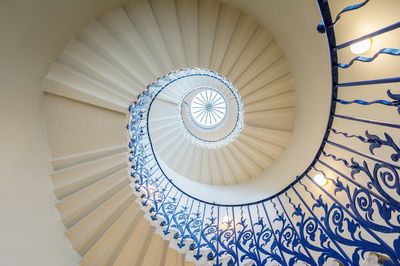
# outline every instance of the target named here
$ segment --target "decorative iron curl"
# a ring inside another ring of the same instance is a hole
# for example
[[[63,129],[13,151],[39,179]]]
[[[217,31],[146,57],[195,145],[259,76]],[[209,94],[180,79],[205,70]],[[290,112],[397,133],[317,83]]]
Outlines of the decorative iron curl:
[[[389,256],[390,258],[385,265],[397,265],[398,261],[397,252],[385,243],[382,242],[375,239],[376,243],[369,240],[363,235],[366,233],[358,222],[345,214],[345,210],[339,204],[333,203],[330,207],[323,199],[321,194],[313,206],[313,208],[321,208],[324,212],[320,217],[320,219],[324,224],[328,234],[332,236],[335,240],[344,245],[355,247],[352,257],[353,263],[352,265],[359,265],[361,257],[364,258],[367,252],[374,252],[383,253]],[[344,232],[348,232],[348,234],[344,234]]]
[[[335,156],[337,155],[331,154],[326,153],[328,152],[322,151],[322,155],[325,157],[329,158],[329,157],[331,158],[335,161],[341,162],[346,166],[350,168],[356,167],[354,165],[350,163],[345,159]]]
[[[353,134],[350,134],[345,132],[339,131],[333,128],[330,128],[329,131],[330,131],[337,135],[342,135],[347,138],[356,138],[365,143],[369,142],[367,140],[367,139],[362,136]]]
[[[362,142],[364,143],[368,143],[369,145],[369,152],[373,155],[375,155],[375,149],[378,149],[384,146],[388,147],[392,149],[393,149],[394,153],[391,154],[390,159],[395,162],[398,162],[400,158],[400,148],[389,134],[385,132],[384,134],[384,138],[380,138],[378,135],[372,134],[367,130],[366,129],[365,134],[366,138],[360,135],[353,134],[349,134],[345,132],[339,131],[335,129],[331,128],[330,131],[337,135],[341,135],[347,138],[356,138]]]
[[[391,48],[384,48],[382,49],[381,49],[371,57],[359,56],[358,56],[354,58],[348,63],[338,63],[337,66],[343,69],[346,69],[353,65],[356,61],[367,63],[374,61],[379,55],[384,54],[390,55],[393,56],[400,56],[400,51],[399,49]]]
[[[351,210],[361,224],[375,231],[378,231],[384,233],[400,233],[400,215],[397,209],[386,202],[376,197],[367,189],[360,187],[350,188],[350,186],[345,184],[338,177],[335,179],[330,179],[335,186],[334,195],[338,196],[338,193],[344,192],[349,202],[345,204],[345,207]],[[391,221],[393,217],[395,222]],[[375,219],[380,218],[377,222]]]
[[[336,99],[336,102],[347,105],[355,103],[361,105],[366,105],[379,104],[389,106],[398,106],[399,104],[391,102],[391,101],[384,100],[380,100],[366,101],[357,99],[355,100],[349,101],[341,99]]]
[[[366,0],[362,2],[357,4],[348,6],[343,9],[342,10],[342,11],[338,13],[334,21],[329,25],[324,25],[324,23],[323,22],[319,23],[317,27],[317,31],[320,33],[325,33],[326,31],[326,27],[332,28],[340,19],[343,14],[350,11],[353,11],[362,7],[366,5],[369,1],[370,0]]]
[[[237,238],[237,245],[238,249],[242,252],[242,254],[240,258],[240,262],[247,260],[253,261],[256,265],[262,265],[261,260],[256,251],[256,244],[254,240],[254,232],[249,225],[248,220],[242,217],[241,217],[240,221],[236,224]]]
[[[304,248],[296,232],[295,228],[292,227],[290,222],[288,221],[289,217],[287,219],[283,213],[279,214],[278,210],[274,201],[272,199],[271,201],[278,216],[273,220],[273,224],[280,229],[275,229],[275,234],[277,238],[277,245],[281,252],[286,254],[290,256],[288,263],[288,265],[294,265],[297,261],[301,261],[310,265],[316,265],[316,263],[313,259],[309,254],[302,251]]]
[[[351,5],[346,7],[340,12],[338,14],[335,19],[332,23],[332,26],[336,24],[340,19],[343,14],[350,11],[353,11],[362,7],[366,5],[369,1],[370,0],[366,0],[357,4]]]
[[[236,251],[236,244],[234,227],[231,220],[228,223],[227,228],[224,229],[219,231],[218,236],[218,241],[220,248],[218,255],[220,257],[225,256],[229,256],[230,258],[228,265],[234,265],[238,263],[237,260],[238,255]]]
[[[350,101],[341,99],[336,99],[335,101],[341,104],[347,105],[355,103],[356,104],[363,105],[365,106],[375,104],[379,104],[387,106],[392,106],[397,107],[397,110],[400,115],[400,94],[396,94],[391,92],[391,90],[387,90],[387,92],[386,92],[389,98],[393,99],[392,101],[379,99],[380,100],[367,101],[358,99]]]
[[[267,226],[264,222],[263,218],[261,217],[254,223],[254,227],[259,228],[259,230],[256,234],[256,240],[257,248],[261,254],[265,255],[265,258],[261,261],[262,265],[266,265],[269,262],[275,262],[281,265],[287,265],[285,259],[280,255],[274,235],[272,229]]]
[[[368,164],[365,160],[362,165],[360,165],[354,161],[357,167],[354,167],[351,173],[352,178],[353,177],[361,172],[365,173],[369,179],[368,186],[370,188],[375,188],[380,194],[383,197],[389,202],[397,209],[400,209],[400,179],[399,174],[394,167],[389,164],[385,163],[374,163],[372,172]],[[397,193],[397,196],[392,195]]]

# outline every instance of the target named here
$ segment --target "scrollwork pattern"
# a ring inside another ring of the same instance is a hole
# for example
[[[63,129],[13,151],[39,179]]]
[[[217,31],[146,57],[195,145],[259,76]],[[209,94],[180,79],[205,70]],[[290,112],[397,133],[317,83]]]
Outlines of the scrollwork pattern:
[[[280,254],[277,243],[274,237],[272,229],[268,227],[264,221],[264,217],[258,217],[257,221],[253,224],[255,228],[259,227],[259,231],[255,234],[256,236],[256,241],[257,249],[266,257],[261,261],[261,265],[265,265],[269,262],[275,262],[281,265],[287,265],[285,260]]]
[[[289,255],[290,257],[287,265],[294,265],[297,261],[301,261],[309,265],[316,265],[316,263],[313,259],[308,252],[304,252],[304,247],[303,247],[295,229],[292,226],[288,219],[284,214],[279,212],[274,201],[271,201],[273,205],[276,212],[276,217],[273,221],[273,226],[277,226],[275,230],[275,234],[277,238],[277,245],[279,249],[282,252]]]
[[[345,185],[338,177],[335,179],[330,179],[335,186],[334,193],[336,195],[340,192],[344,192],[348,198],[348,202],[345,206],[350,209],[358,218],[359,222],[375,231],[378,231],[384,233],[400,233],[400,215],[394,207],[377,198],[366,189],[358,187],[351,189],[349,185]],[[394,217],[395,222],[391,221]]]
[[[351,265],[351,260],[342,252],[338,252],[336,245],[338,245],[334,242],[334,237],[327,232],[326,229],[321,226],[319,221],[312,215],[307,215],[303,210],[300,204],[295,205],[292,201],[287,192],[285,194],[294,209],[292,216],[297,216],[301,219],[295,224],[299,229],[299,237],[302,243],[307,249],[312,250],[321,254],[317,259],[318,265],[322,265],[328,258],[332,258],[340,262],[344,265]]]
[[[341,135],[347,138],[356,138],[361,141],[369,144],[369,152],[373,155],[375,155],[375,150],[380,148],[384,146],[391,148],[394,152],[391,154],[390,159],[394,162],[398,162],[400,158],[400,148],[390,135],[388,133],[384,132],[384,138],[380,138],[378,135],[370,133],[367,129],[365,132],[365,137],[360,135],[353,134],[349,134],[332,128],[332,129],[329,130],[335,134],[340,135]]]
[[[389,164],[377,162],[373,164],[373,168],[371,172],[369,164],[364,160],[361,166],[355,159],[352,159],[352,168],[351,175],[354,179],[358,174],[363,173],[368,177],[369,181],[367,185],[370,188],[374,187],[380,194],[398,210],[400,209],[400,203],[399,199],[400,193],[400,178],[396,168]],[[397,194],[396,198],[393,194]]]
[[[206,221],[204,222],[204,226],[201,232],[201,239],[200,243],[197,248],[198,250],[197,255],[199,259],[201,257],[200,252],[201,249],[204,248],[208,249],[207,258],[207,260],[211,261],[215,259],[218,253],[216,245],[218,240],[218,229],[217,218],[214,216],[212,214],[210,218],[206,218]]]
[[[228,221],[224,222],[224,224],[225,228],[220,229],[218,233],[218,237],[219,249],[218,256],[221,257],[225,256],[229,256],[229,260],[227,264],[230,266],[232,265],[236,265],[238,262],[238,253],[236,248],[237,246],[236,233],[232,219],[228,219]]]
[[[251,261],[257,265],[262,265],[260,256],[257,253],[257,248],[255,243],[254,232],[251,228],[249,222],[248,224],[248,220],[241,215],[240,221],[236,224],[237,238],[237,246],[239,250],[240,250],[242,254],[240,258],[241,263],[242,262],[246,260],[250,260]],[[243,212],[243,210],[240,211]]]
[[[174,238],[177,239],[184,235],[184,232],[186,228],[185,226],[187,221],[189,218],[191,210],[191,205],[189,208],[188,203],[189,200],[187,200],[186,204],[182,206],[182,205],[178,207],[179,210],[174,213],[171,220],[171,224],[170,227],[176,229],[178,232],[175,233]]]
[[[343,245],[355,247],[352,258],[354,265],[360,265],[360,258],[364,258],[366,252],[376,252],[385,254],[392,260],[387,262],[387,265],[396,265],[395,262],[398,262],[398,255],[396,255],[396,251],[390,247],[386,243],[379,239],[372,237],[377,241],[375,242],[370,241],[371,234],[369,229],[367,230],[355,219],[345,214],[345,209],[339,204],[335,202],[330,205],[324,201],[321,194],[312,206],[313,209],[322,209],[323,211],[319,218],[323,224],[331,238]]]
[[[148,87],[146,91],[139,96],[137,102],[130,106],[130,121],[128,127],[131,137],[129,144],[131,168],[131,174],[135,182],[134,187],[144,206],[150,206],[151,217],[155,220],[162,218],[160,225],[163,229],[163,234],[170,235],[171,228],[177,231],[174,236],[180,249],[188,245],[194,256],[199,261],[206,252],[206,259],[212,261],[216,265],[220,265],[223,257],[228,257],[228,265],[238,265],[249,262],[259,266],[274,262],[280,265],[292,265],[299,261],[311,265],[321,265],[329,258],[336,259],[344,265],[358,265],[366,252],[382,253],[390,257],[385,265],[400,265],[400,236],[395,236],[389,241],[383,241],[381,235],[395,235],[400,233],[400,189],[399,170],[400,148],[394,135],[386,132],[378,133],[368,130],[360,134],[350,134],[331,128],[327,129],[346,138],[355,138],[369,146],[369,152],[374,158],[366,153],[368,160],[364,160],[359,153],[357,158],[345,159],[321,149],[321,156],[333,159],[332,164],[338,168],[344,164],[350,173],[350,177],[342,178],[328,178],[335,189],[331,194],[321,188],[325,196],[315,197],[301,182],[293,183],[283,193],[259,202],[229,207],[231,211],[226,225],[221,227],[218,204],[203,202],[181,192],[162,171],[152,148],[152,144],[148,131],[148,113],[152,102],[161,90],[181,76],[178,70],[159,79]],[[400,114],[400,95],[388,90],[387,95],[391,100],[379,100],[365,101],[361,100],[347,101],[334,98],[336,102],[344,104],[353,104],[385,106],[394,106]],[[266,210],[264,215],[258,212],[258,204],[269,205],[275,210],[274,216]],[[369,1],[343,9],[331,27],[335,24],[343,13],[360,8]],[[376,158],[384,146],[390,153],[388,162]],[[310,195],[311,203],[303,199],[301,194],[296,192],[300,188]],[[295,205],[288,193],[296,193],[300,199]],[[380,53],[394,53],[398,54],[397,50],[381,50]],[[289,206],[282,204],[280,198],[286,196]],[[306,175],[311,180],[307,171],[303,176],[295,178],[301,181]],[[334,196],[345,198],[345,202],[339,202]],[[242,209],[247,207],[249,211],[245,216]],[[364,59],[358,58],[350,62],[349,66],[354,62]],[[277,205],[278,201],[281,205],[279,211]],[[366,184],[359,184],[367,179]],[[328,136],[324,141],[329,142]],[[240,213],[239,218],[234,216]]]

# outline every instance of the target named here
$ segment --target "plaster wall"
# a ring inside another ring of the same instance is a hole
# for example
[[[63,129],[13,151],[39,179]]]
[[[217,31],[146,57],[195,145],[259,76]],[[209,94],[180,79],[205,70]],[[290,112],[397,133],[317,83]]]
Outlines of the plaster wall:
[[[0,110],[0,167],[1,171],[0,180],[0,265],[78,265],[78,257],[72,250],[63,234],[64,228],[60,221],[54,206],[55,199],[49,177],[50,167],[43,113],[43,102],[42,88],[43,78],[51,63],[65,46],[93,17],[106,11],[122,1],[114,0],[55,1],[51,0],[25,1],[12,1],[6,0],[0,2]]]

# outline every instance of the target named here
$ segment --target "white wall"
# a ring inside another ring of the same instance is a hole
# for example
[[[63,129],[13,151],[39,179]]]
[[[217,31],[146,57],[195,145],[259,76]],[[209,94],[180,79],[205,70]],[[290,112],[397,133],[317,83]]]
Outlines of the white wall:
[[[78,257],[72,250],[63,234],[64,230],[54,206],[55,201],[49,176],[50,167],[48,150],[43,117],[42,92],[42,80],[50,64],[67,44],[69,40],[87,24],[91,18],[113,7],[119,0],[96,0],[72,1],[50,0],[23,1],[3,0],[0,4],[0,123],[0,211],[0,265],[44,265],[78,265]]]

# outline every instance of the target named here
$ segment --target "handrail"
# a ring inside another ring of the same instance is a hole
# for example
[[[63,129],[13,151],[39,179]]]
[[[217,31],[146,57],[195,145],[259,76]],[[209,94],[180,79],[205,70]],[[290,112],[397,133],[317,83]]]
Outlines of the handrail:
[[[305,171],[294,179],[286,188],[272,196],[258,201],[242,204],[221,204],[196,198],[179,188],[165,173],[156,157],[148,128],[150,108],[157,95],[173,81],[168,74],[147,87],[147,89],[130,108],[130,121],[128,128],[131,135],[129,146],[131,151],[132,173],[136,190],[145,206],[150,206],[152,220],[162,219],[163,234],[167,236],[175,232],[171,237],[176,240],[178,249],[188,247],[196,260],[206,259],[219,266],[226,262],[230,265],[239,265],[248,260],[259,266],[274,262],[280,265],[292,265],[298,261],[311,265],[321,265],[329,260],[335,260],[344,265],[357,265],[370,253],[386,257],[385,265],[400,265],[400,151],[397,141],[399,134],[395,131],[399,126],[383,117],[382,121],[351,115],[342,110],[337,113],[337,105],[361,108],[395,108],[398,112],[400,96],[388,90],[382,96],[392,99],[338,99],[338,90],[344,87],[394,83],[400,83],[400,78],[385,78],[372,80],[340,82],[338,68],[345,65],[338,63],[338,51],[360,40],[392,31],[398,28],[399,22],[337,46],[334,28],[344,12],[348,17],[356,8],[360,13],[369,0],[344,8],[333,21],[327,0],[317,0],[323,21],[316,29],[326,35],[330,53],[331,71],[331,105],[324,138],[313,161]],[[351,128],[342,128],[340,121],[364,124],[366,131],[360,133]],[[317,183],[311,176],[322,173],[328,181],[331,189]],[[352,146],[355,141],[364,148],[357,150]],[[373,61],[368,59],[359,64],[367,64]],[[392,57],[398,53],[387,53]]]
[[[221,122],[214,126],[204,128],[198,125],[190,113],[190,106],[185,100],[188,95],[196,91],[207,89],[217,91],[216,89],[206,86],[197,87],[188,91],[182,98],[178,107],[178,113],[180,114],[181,118],[180,122],[183,133],[192,143],[204,148],[218,148],[223,146],[234,140],[238,135],[243,127],[243,104],[239,94],[231,82],[221,75],[212,71],[201,69],[183,69],[177,71],[204,71],[205,73],[209,72],[213,77],[222,82],[230,94],[231,98],[235,100],[236,110],[234,114],[236,121],[229,133],[217,139],[205,139],[200,137],[193,133],[186,123],[183,117],[190,117],[189,122],[196,130],[204,132],[210,132],[214,130],[219,129],[225,125],[226,119],[231,112],[228,101],[226,96],[223,97],[227,105],[226,112]],[[149,137],[151,139],[150,134]]]

